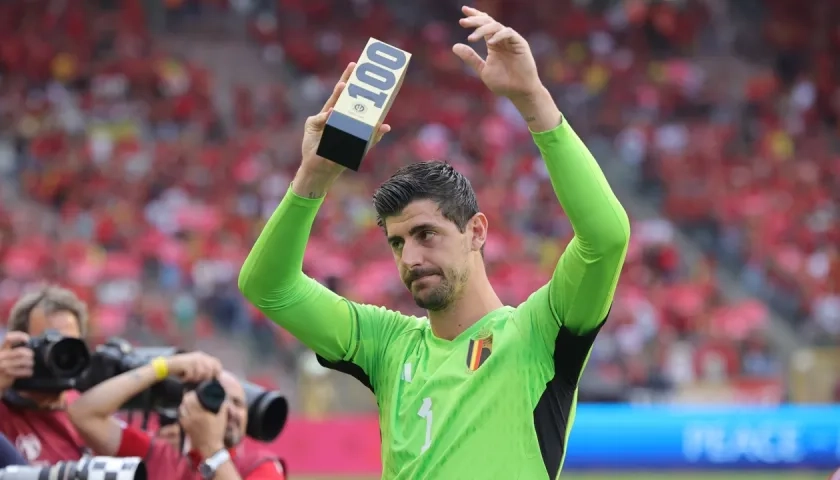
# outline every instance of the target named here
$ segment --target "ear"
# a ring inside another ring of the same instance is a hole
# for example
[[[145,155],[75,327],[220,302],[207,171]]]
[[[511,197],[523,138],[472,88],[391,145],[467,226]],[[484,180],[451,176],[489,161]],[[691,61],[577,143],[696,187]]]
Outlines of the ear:
[[[488,231],[488,219],[483,213],[479,212],[471,218],[467,225],[467,232],[471,234],[471,242],[470,247],[471,251],[480,251],[486,242]]]

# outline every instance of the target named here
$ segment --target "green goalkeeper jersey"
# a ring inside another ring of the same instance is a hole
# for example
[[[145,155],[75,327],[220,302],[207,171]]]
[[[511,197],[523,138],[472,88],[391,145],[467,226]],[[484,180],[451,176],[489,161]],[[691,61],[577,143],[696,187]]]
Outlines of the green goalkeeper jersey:
[[[451,341],[435,337],[427,319],[403,315],[385,308],[346,300],[302,273],[303,254],[316,213],[323,199],[304,199],[289,191],[259,237],[240,274],[240,287],[249,301],[315,351],[325,365],[355,376],[373,391],[378,404],[382,442],[383,479],[557,479],[565,457],[567,439],[574,420],[578,381],[597,333],[607,315],[626,251],[630,228],[627,217],[592,156],[565,121],[553,131],[532,134],[545,162],[553,187],[575,231],[550,280],[517,307],[503,307],[486,315]]]

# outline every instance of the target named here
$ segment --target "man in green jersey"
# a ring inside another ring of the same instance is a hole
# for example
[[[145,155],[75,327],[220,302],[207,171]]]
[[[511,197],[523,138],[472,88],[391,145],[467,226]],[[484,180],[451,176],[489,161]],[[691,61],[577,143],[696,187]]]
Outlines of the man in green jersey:
[[[382,440],[383,479],[431,479],[551,479],[559,477],[574,416],[578,381],[595,337],[609,310],[629,240],[629,220],[589,151],[566,122],[540,80],[527,42],[516,32],[474,8],[464,7],[460,26],[473,30],[468,40],[487,42],[488,54],[484,60],[468,45],[456,44],[452,51],[474,69],[491,92],[509,98],[526,120],[543,157],[553,188],[575,231],[549,282],[517,307],[504,306],[488,281],[481,252],[490,230],[486,216],[481,213],[469,181],[449,165],[439,162],[419,163],[402,168],[376,191],[373,202],[400,274],[418,305],[428,310],[428,317],[415,318],[381,307],[347,301],[301,272],[304,252],[313,221],[327,191],[343,169],[315,153],[328,114],[354,67],[351,63],[321,113],[308,119],[303,141],[302,164],[286,196],[268,222],[245,263],[239,277],[240,288],[249,301],[315,351],[330,367],[355,375],[373,391],[378,402]],[[383,124],[380,135],[391,129]]]

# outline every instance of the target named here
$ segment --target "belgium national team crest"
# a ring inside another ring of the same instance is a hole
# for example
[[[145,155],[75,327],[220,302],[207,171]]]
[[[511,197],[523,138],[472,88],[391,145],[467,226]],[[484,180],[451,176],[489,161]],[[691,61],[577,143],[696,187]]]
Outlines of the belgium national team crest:
[[[467,354],[466,363],[469,371],[476,371],[488,359],[492,352],[493,340],[492,333],[488,331],[482,331],[470,339]]]

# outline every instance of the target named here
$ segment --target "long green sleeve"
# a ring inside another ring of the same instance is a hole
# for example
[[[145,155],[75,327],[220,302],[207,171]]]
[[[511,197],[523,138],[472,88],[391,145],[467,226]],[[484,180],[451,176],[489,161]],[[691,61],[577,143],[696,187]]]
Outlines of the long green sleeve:
[[[304,254],[314,220],[323,199],[306,199],[296,195],[290,189],[267,223],[244,263],[239,276],[239,287],[244,296],[273,321],[287,330],[316,352],[331,360],[339,360],[351,355],[356,347],[355,323],[348,302],[302,272]]]
[[[560,258],[545,292],[539,292],[530,301],[541,303],[542,318],[550,317],[575,334],[584,334],[596,328],[602,323],[610,308],[629,242],[630,228],[627,214],[614,194],[595,159],[568,123],[564,121],[553,130],[533,134],[533,138],[543,157],[556,195],[572,225],[575,235]],[[544,326],[546,334],[557,330]]]
[[[275,323],[284,328],[322,357],[331,362],[349,362],[361,368],[367,378],[356,377],[375,390],[381,378],[387,378],[387,367],[383,365],[384,352],[396,336],[422,325],[419,319],[402,315],[383,307],[356,303],[341,297],[302,272],[304,254],[314,220],[323,199],[306,199],[296,195],[290,189],[265,226],[240,271],[239,287],[244,296]]]

